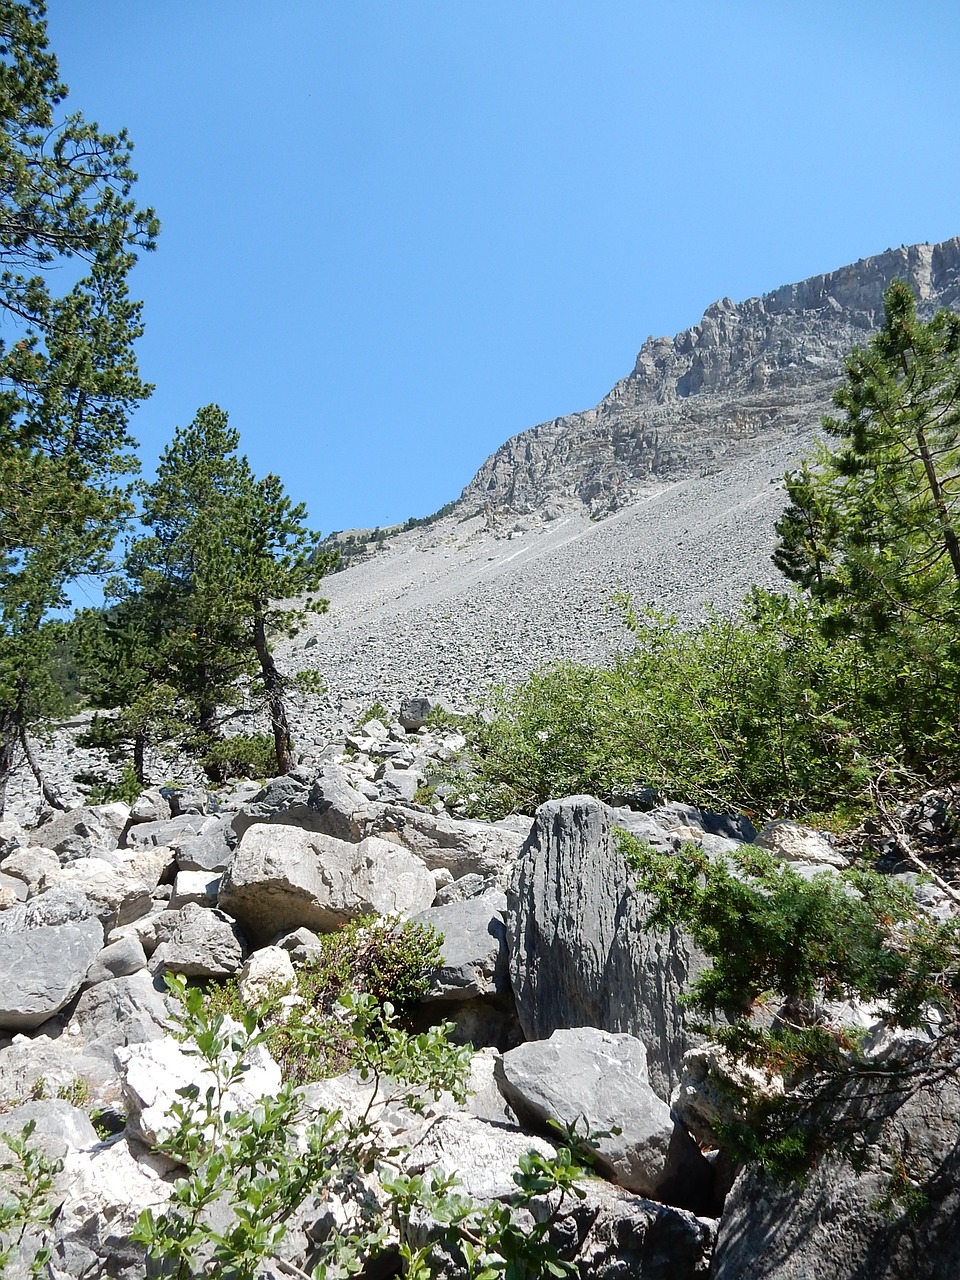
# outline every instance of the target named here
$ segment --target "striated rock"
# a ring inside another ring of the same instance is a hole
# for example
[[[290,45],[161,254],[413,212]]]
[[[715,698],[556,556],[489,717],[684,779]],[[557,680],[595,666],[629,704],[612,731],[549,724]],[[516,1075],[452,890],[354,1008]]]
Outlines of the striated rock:
[[[539,1128],[572,1126],[595,1156],[597,1171],[621,1187],[671,1203],[701,1210],[709,1204],[712,1180],[710,1169],[690,1135],[673,1120],[669,1106],[654,1094],[648,1083],[646,1051],[637,1037],[587,1027],[557,1031],[547,1040],[525,1043],[504,1054],[495,1069],[500,1090],[520,1119]]]
[[[737,1098],[746,1094],[757,1103],[782,1095],[785,1083],[781,1077],[736,1061],[718,1044],[709,1042],[690,1050],[684,1055],[679,1082],[670,1099],[673,1112],[695,1138],[706,1146],[717,1147],[721,1145],[717,1127],[744,1118]]]
[[[326,835],[277,824],[257,824],[245,832],[229,870],[225,873],[219,894],[220,907],[236,917],[252,940],[263,945],[279,934],[302,926],[327,933],[343,922],[362,914],[410,916],[431,905],[435,893],[433,878],[421,860],[394,844],[371,836],[354,845]]]
[[[633,890],[629,870],[610,833],[619,814],[593,798],[580,796],[541,805],[508,892],[508,940],[511,980],[521,1023],[528,1039],[544,1039],[559,1029],[584,1026],[631,1033],[642,1040],[647,1050],[651,1087],[665,1101],[678,1080],[682,1056],[697,1040],[688,1030],[680,997],[704,961],[681,930],[648,931],[644,898]]]
[[[97,920],[89,919],[69,923],[31,928],[0,935],[0,1029],[21,1030],[35,1028],[62,1010],[80,989],[89,968],[103,944],[103,928]]]

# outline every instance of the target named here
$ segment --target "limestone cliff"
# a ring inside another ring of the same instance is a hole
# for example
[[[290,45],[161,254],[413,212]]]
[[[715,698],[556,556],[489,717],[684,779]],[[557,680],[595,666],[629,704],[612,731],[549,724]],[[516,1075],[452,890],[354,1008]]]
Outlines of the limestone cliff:
[[[648,339],[639,353],[634,369],[609,392],[596,408],[543,423],[508,440],[483,465],[461,496],[461,507],[516,514],[551,514],[584,505],[594,514],[606,514],[627,504],[654,481],[721,469],[725,463],[778,438],[811,430],[827,410],[849,349],[864,342],[882,320],[882,292],[896,278],[908,280],[917,295],[922,315],[929,316],[939,307],[960,308],[960,236],[937,245],[924,244],[893,250],[738,304],[726,298],[709,306],[699,324],[673,338]]]

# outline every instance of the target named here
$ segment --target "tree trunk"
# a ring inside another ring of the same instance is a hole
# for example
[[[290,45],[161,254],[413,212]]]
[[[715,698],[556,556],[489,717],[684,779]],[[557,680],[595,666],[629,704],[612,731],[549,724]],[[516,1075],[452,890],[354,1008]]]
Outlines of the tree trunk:
[[[21,726],[19,730],[19,740],[30,768],[40,788],[43,798],[48,805],[61,811],[66,811],[68,807],[59,797],[48,784],[34,753],[25,729]]]
[[[16,750],[19,741],[15,714],[12,709],[8,708],[0,712],[0,818],[4,815],[8,782],[15,766]]]
[[[136,777],[141,786],[146,786],[145,771],[146,734],[141,730],[134,735],[133,754],[133,765]]]
[[[279,775],[288,774],[293,766],[292,743],[283,695],[283,678],[277,668],[266,640],[264,615],[258,613],[254,620],[254,642],[266,693],[267,707],[273,734],[277,771]]]

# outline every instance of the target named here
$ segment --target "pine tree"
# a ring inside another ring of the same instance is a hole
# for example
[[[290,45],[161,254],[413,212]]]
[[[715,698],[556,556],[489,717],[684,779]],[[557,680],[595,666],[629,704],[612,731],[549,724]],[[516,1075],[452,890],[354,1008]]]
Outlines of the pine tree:
[[[819,450],[815,468],[804,467],[786,481],[792,502],[776,527],[781,540],[774,559],[788,575],[833,609],[851,627],[882,632],[902,621],[956,623],[960,587],[960,317],[942,310],[927,324],[917,320],[915,300],[906,283],[896,282],[885,293],[885,323],[866,348],[853,351],[846,363],[847,378],[833,399],[845,416],[824,418],[824,426],[838,444]]]
[[[139,304],[129,299],[126,280],[140,250],[153,248],[158,225],[151,210],[138,210],[129,196],[135,181],[126,133],[105,134],[78,114],[59,114],[67,93],[48,45],[41,0],[0,0],[0,307],[9,324],[0,343],[0,813],[18,744],[26,748],[28,727],[56,708],[48,664],[57,632],[46,620],[64,602],[65,585],[80,573],[101,571],[127,504],[119,479],[136,467],[126,423],[132,410],[151,390],[139,378],[132,347],[141,330]],[[59,295],[51,287],[58,278],[74,282]]]
[[[257,479],[244,456],[238,455],[239,436],[219,406],[203,407],[188,427],[179,429],[160,460],[155,481],[141,486],[141,521],[150,533],[131,544],[126,559],[126,584],[121,593],[125,604],[150,622],[182,725],[184,746],[202,758],[212,782],[224,780],[217,744],[226,718],[255,698],[261,698],[271,726],[277,773],[289,772],[293,762],[286,698],[288,680],[275,665],[271,645],[274,635],[294,636],[309,613],[323,611],[327,602],[311,596],[335,558],[314,552],[319,536],[305,528],[305,506],[291,503],[276,475]]]
[[[915,298],[906,283],[896,282],[885,292],[885,323],[865,348],[853,350],[846,363],[846,379],[833,398],[842,416],[824,418],[823,424],[835,443],[821,446],[813,463],[786,479],[791,502],[776,528],[781,541],[773,558],[789,578],[808,590],[820,606],[825,634],[843,633],[861,642],[873,662],[889,670],[889,697],[899,705],[907,756],[917,765],[930,756],[934,739],[943,750],[960,704],[960,317],[942,309],[928,323],[917,319]]]

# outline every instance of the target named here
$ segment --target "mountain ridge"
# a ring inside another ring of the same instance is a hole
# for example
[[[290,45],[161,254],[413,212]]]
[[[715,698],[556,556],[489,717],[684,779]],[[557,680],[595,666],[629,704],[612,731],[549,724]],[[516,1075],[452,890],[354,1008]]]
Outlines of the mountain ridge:
[[[842,374],[844,357],[878,328],[882,319],[884,290],[895,279],[906,279],[918,297],[918,310],[925,319],[940,307],[960,307],[960,236],[940,243],[902,246],[739,303],[725,297],[708,305],[699,323],[673,337],[649,338],[641,348],[633,368],[593,408],[540,423],[508,439],[483,464],[457,500],[460,513],[476,508],[492,520],[535,513],[550,518],[580,506],[596,517],[612,513],[638,498],[652,482],[712,471],[766,443],[816,427]]]

